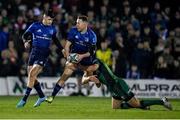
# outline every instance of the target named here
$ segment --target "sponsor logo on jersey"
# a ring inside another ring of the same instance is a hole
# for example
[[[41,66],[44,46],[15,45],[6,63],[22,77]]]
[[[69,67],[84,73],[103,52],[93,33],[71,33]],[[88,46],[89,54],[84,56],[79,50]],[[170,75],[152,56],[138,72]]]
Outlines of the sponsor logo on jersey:
[[[42,32],[42,30],[40,29],[38,29],[37,32]]]
[[[43,64],[43,61],[38,62],[41,64]]]
[[[50,30],[50,34],[53,34],[53,30]]]
[[[79,38],[77,34],[75,37],[77,40]]]
[[[89,42],[89,38],[85,37],[85,42]]]

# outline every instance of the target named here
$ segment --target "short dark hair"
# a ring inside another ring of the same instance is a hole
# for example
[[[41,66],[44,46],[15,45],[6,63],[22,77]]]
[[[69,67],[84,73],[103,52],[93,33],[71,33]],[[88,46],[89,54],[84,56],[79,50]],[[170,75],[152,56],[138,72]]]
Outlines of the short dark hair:
[[[80,15],[82,16],[78,16],[78,19],[80,19],[84,22],[88,22],[88,17],[84,15]]]
[[[50,9],[44,12],[46,13],[43,13],[47,16],[52,17],[50,18],[55,18],[56,14],[54,13],[52,9]]]

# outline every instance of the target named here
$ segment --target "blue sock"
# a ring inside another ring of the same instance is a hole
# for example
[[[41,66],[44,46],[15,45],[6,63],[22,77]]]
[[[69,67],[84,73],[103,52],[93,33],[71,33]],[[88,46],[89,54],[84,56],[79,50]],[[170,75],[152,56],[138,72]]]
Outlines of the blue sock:
[[[28,96],[29,96],[32,89],[32,88],[27,87],[26,90],[25,94],[23,98],[24,101],[27,101]]]
[[[45,96],[42,90],[39,82],[38,83],[34,85],[34,87],[38,94],[40,98],[43,98]]]
[[[54,88],[52,94],[53,97],[57,96],[56,95],[62,87],[57,83]]]

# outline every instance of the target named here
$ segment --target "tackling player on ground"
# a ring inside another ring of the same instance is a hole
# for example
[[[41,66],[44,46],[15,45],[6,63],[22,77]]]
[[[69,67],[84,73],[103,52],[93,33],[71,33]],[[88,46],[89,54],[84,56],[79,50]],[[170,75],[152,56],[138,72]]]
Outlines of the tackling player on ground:
[[[134,108],[149,109],[149,106],[154,105],[162,105],[170,110],[172,110],[172,107],[170,103],[165,97],[160,100],[141,100],[141,101],[135,97],[133,93],[130,89],[126,82],[122,79],[114,75],[108,66],[104,63],[98,59],[97,60],[96,65],[98,65],[91,70],[94,71],[90,74],[92,75],[87,77],[86,72],[82,79],[82,84],[85,84],[89,82],[90,81],[97,83],[95,84],[99,84],[101,83],[105,84],[112,95],[112,108],[115,109],[119,109],[119,108],[123,109]]]
[[[90,81],[97,83],[95,84],[99,84],[101,83],[105,84],[112,95],[112,108],[115,109],[119,109],[119,108],[123,109],[134,108],[149,109],[151,105],[162,105],[170,110],[172,110],[172,107],[170,103],[165,97],[160,100],[140,100],[135,97],[133,92],[130,89],[126,82],[122,79],[114,75],[108,66],[104,63],[98,59],[97,62],[98,65],[97,66],[93,71],[94,71],[92,76],[88,76],[88,78],[85,74],[82,79],[82,84],[85,84],[89,82]]]
[[[54,42],[57,46],[61,53],[62,47],[59,42],[56,35],[56,31],[55,26],[52,25],[53,20],[55,16],[55,15],[52,10],[48,10],[43,16],[43,18],[42,22],[36,22],[31,25],[25,32],[22,37],[24,44],[25,48],[30,48],[30,42],[32,42],[32,49],[29,57],[28,66],[28,81],[27,86],[24,97],[23,97],[17,105],[16,107],[19,108],[23,107],[26,103],[28,96],[29,96],[32,89],[34,87],[38,94],[39,95],[39,99],[37,101],[34,105],[34,107],[36,107],[40,105],[46,98],[41,89],[40,84],[37,79],[38,74],[41,72],[47,61],[50,51],[50,46],[53,40]]]

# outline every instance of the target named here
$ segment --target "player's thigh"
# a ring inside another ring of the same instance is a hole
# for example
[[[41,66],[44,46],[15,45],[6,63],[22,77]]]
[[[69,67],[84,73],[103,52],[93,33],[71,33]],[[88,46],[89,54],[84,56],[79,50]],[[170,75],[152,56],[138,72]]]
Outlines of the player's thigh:
[[[34,64],[29,73],[31,77],[37,77],[38,74],[42,71],[43,67],[41,65],[35,64]]]
[[[112,97],[112,109],[117,109],[121,108],[121,105],[123,101],[121,100],[116,99]]]
[[[29,73],[33,66],[28,66],[28,75]],[[38,82],[37,78],[36,77],[35,84],[39,83]],[[42,71],[37,72],[40,73]]]
[[[28,76],[30,71],[33,67],[34,66],[28,66],[27,70],[28,72]],[[37,84],[38,83],[37,79],[36,77],[35,84]]]
[[[140,103],[139,99],[135,97],[132,97],[128,102],[132,107],[136,107],[136,108],[141,106]]]
[[[28,75],[33,66],[31,65],[30,67],[29,65],[27,69]]]
[[[66,75],[71,75],[77,68],[77,64],[71,63],[67,63],[64,70],[63,74]]]
[[[71,65],[71,64],[67,66],[67,63],[63,73],[60,78],[59,77],[58,84],[61,84],[59,85],[64,86],[65,81],[68,80],[68,79],[76,69],[74,68],[76,67]]]
[[[67,70],[71,70],[75,71],[77,68],[78,67],[77,64],[72,63],[68,62],[65,66],[65,70],[63,71]]]
[[[95,64],[87,66],[80,65],[78,66],[81,70],[89,72],[92,72],[97,70],[99,66],[98,64]]]

